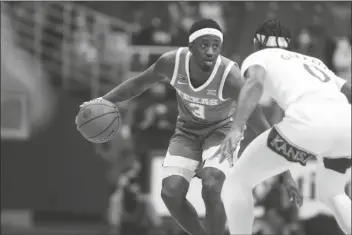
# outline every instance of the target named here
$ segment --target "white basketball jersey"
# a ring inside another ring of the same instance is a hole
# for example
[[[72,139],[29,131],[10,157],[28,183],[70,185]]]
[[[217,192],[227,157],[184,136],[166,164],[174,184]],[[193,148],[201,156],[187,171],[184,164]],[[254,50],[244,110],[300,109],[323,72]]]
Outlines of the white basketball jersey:
[[[293,102],[321,102],[325,100],[336,100],[340,102],[348,103],[347,98],[340,92],[341,88],[346,81],[338,77],[330,70],[326,66],[322,61],[316,58],[278,48],[268,48],[256,52],[247,57],[243,63],[241,69],[242,76],[249,67],[253,65],[261,65],[266,71],[266,77],[264,83],[264,89],[279,105],[282,109],[286,110]]]

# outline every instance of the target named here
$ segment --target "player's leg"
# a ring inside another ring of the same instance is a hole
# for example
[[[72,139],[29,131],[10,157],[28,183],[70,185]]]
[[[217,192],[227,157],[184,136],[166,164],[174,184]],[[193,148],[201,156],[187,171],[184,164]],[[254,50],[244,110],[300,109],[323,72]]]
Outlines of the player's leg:
[[[345,171],[348,166],[349,168],[351,163],[349,158],[331,159],[326,158],[323,163],[319,163],[317,171],[317,188],[319,199],[332,210],[336,220],[341,228],[345,234],[351,234],[351,200],[345,192],[345,188],[347,180]]]
[[[351,106],[347,104],[323,103],[323,106],[316,106],[314,113],[298,111],[307,115],[303,115],[307,123],[297,124],[293,126],[300,135],[298,136],[294,135],[290,136],[293,141],[303,148],[308,148],[316,154],[321,164],[319,166],[317,170],[317,187],[319,198],[332,210],[339,225],[346,234],[351,234],[351,200],[345,193],[346,178],[345,173],[346,169],[350,167],[351,162]],[[282,131],[286,131],[292,126],[282,126]]]
[[[349,177],[346,172],[351,166],[351,116],[350,107],[344,109],[340,109],[336,111],[338,119],[335,123],[339,124],[332,127],[330,132],[332,145],[331,149],[322,156],[331,156],[329,157],[324,157],[317,170],[317,189],[319,198],[332,210],[341,229],[347,234],[351,234],[351,200],[345,192],[345,187]]]
[[[163,164],[163,176],[161,196],[172,217],[174,218],[185,231],[193,235],[201,235],[205,234],[205,230],[201,225],[198,215],[195,209],[186,198],[190,181],[194,175],[201,156],[200,148],[196,146],[196,141],[189,136],[177,130],[175,134],[171,139],[169,148]]]
[[[220,164],[217,158],[213,159],[205,160],[204,165],[202,171],[202,197],[205,204],[206,212],[205,220],[206,224],[206,230],[208,234],[224,234],[226,227],[226,215],[222,198],[221,199],[221,194],[224,182],[226,178],[226,172],[230,167],[229,161],[225,161]],[[219,147],[219,145],[211,147],[203,152],[203,156],[212,156],[216,152]]]
[[[224,181],[225,181],[225,176],[223,172],[215,168],[211,167],[205,167],[202,171],[202,197],[206,208],[205,223],[206,230],[208,235],[214,234],[218,234],[222,235],[225,233],[226,225],[226,214],[224,208],[223,202],[221,198],[221,193]]]
[[[224,202],[230,234],[252,234],[252,228],[254,220],[254,202],[252,192],[253,188],[264,180],[288,170],[293,163],[287,160],[282,156],[273,151],[270,147],[272,143],[273,139],[270,138],[275,131],[276,130],[268,130],[256,138],[249,144],[235,164],[225,182],[222,195]]]
[[[225,233],[226,225],[226,215],[223,202],[221,196],[221,194],[226,175],[232,165],[227,160],[220,164],[218,158],[211,158],[218,149],[220,144],[226,136],[227,132],[230,130],[231,126],[230,124],[216,129],[204,140],[203,147],[203,151],[202,158],[204,161],[202,172],[202,196],[205,204],[206,210],[206,230],[208,234],[218,234],[220,235]]]

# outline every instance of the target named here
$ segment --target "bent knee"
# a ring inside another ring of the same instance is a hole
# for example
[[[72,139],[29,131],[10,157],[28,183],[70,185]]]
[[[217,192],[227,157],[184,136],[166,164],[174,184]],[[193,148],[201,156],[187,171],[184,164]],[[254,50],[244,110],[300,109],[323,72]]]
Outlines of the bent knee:
[[[210,168],[205,168],[203,169],[202,186],[202,193],[203,197],[212,196],[220,196],[223,186],[225,180],[225,176],[223,172],[215,168],[212,168],[208,167]]]
[[[351,234],[352,230],[351,232],[351,223],[347,223],[345,227],[343,228],[346,233],[347,234]]]
[[[324,165],[319,165],[317,169],[317,176],[316,180],[317,194],[319,200],[325,203],[329,203],[329,202],[334,196],[345,193],[345,188],[347,181],[347,179],[346,174],[340,173],[336,171],[331,169],[327,169]]]
[[[326,204],[330,204],[333,198],[338,195],[346,193],[344,191],[344,188],[342,187],[329,188],[324,185],[325,186],[319,185],[317,187],[317,196],[318,200]]]
[[[161,196],[164,201],[183,199],[185,198],[188,190],[189,184],[187,180],[181,176],[177,175],[172,175],[162,180],[162,183]]]
[[[337,195],[344,194],[345,192],[345,188],[343,182],[339,182],[337,180],[333,185],[333,182],[327,182],[325,183],[317,181],[317,194],[318,200],[319,200],[324,203],[330,203],[333,197],[334,197]],[[328,181],[330,180],[325,180]]]
[[[347,234],[351,234],[351,225],[350,221],[348,222],[340,223],[339,225],[344,233]]]

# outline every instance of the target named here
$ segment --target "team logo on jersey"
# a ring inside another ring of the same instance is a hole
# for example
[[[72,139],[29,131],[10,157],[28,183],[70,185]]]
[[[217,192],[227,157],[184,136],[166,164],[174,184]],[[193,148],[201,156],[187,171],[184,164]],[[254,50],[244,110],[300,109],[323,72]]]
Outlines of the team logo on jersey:
[[[187,77],[183,75],[179,74],[178,73],[176,78],[180,81],[183,82],[187,82]]]
[[[206,91],[206,95],[211,95],[216,96],[216,90],[207,89]]]
[[[267,141],[267,145],[271,150],[284,157],[289,161],[293,162],[297,162],[304,166],[305,166],[308,160],[316,159],[314,155],[296,147],[291,144],[281,136],[274,126],[269,134]]]

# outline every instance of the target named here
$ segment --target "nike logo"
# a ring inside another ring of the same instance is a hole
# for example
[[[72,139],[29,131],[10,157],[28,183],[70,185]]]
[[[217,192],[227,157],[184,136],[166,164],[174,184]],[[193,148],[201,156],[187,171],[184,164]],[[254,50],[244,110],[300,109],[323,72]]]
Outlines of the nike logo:
[[[185,85],[189,83],[187,82],[183,82],[177,81],[178,84]]]

